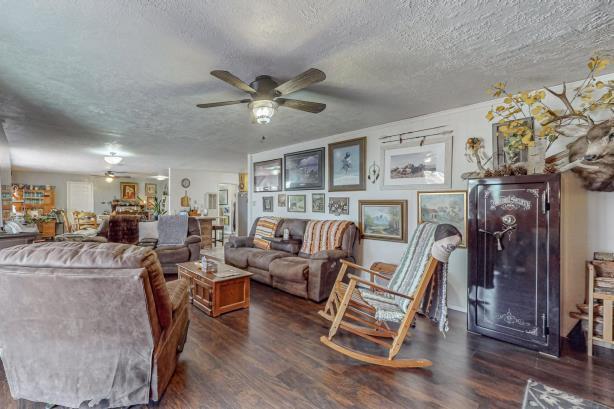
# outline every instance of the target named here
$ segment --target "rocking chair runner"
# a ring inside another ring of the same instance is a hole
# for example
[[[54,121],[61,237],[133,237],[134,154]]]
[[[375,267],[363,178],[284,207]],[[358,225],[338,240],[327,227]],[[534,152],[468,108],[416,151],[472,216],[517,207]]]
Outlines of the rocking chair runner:
[[[368,363],[398,368],[431,366],[432,362],[422,359],[394,359],[401,347],[435,272],[440,273],[438,301],[436,312],[442,330],[446,329],[447,313],[445,306],[445,284],[447,261],[450,253],[457,247],[461,240],[460,233],[452,225],[423,223],[416,231],[394,274],[375,271],[344,260],[324,310],[318,313],[332,322],[328,335],[320,338],[321,342],[334,350],[352,358]],[[359,352],[341,345],[332,340],[339,328],[389,349],[388,358]],[[368,280],[349,273],[349,284],[342,282],[348,267],[366,272],[371,276]],[[393,330],[388,326],[387,321],[399,322],[398,330]],[[378,285],[375,281],[376,277],[389,282],[387,286]],[[392,338],[391,343],[382,338]]]

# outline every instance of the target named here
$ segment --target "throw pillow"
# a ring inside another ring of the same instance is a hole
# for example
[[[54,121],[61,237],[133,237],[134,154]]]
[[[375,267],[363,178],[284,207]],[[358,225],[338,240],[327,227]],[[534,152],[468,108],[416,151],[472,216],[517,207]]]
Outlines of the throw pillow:
[[[255,247],[265,250],[269,250],[271,247],[271,241],[266,239],[272,239],[275,235],[280,219],[276,217],[260,217],[257,223],[253,242]]]

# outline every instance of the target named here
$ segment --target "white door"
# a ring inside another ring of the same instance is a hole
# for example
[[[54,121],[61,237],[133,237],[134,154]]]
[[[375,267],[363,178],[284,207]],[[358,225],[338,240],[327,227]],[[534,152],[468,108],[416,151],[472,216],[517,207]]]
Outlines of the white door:
[[[67,212],[71,222],[75,222],[72,219],[72,215],[73,211],[77,211],[94,212],[94,204],[93,183],[89,182],[77,182],[67,181]]]

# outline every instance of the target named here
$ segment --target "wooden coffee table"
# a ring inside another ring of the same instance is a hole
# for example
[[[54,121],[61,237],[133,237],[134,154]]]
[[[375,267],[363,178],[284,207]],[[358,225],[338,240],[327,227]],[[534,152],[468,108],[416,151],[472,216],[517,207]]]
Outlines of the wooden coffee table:
[[[196,307],[212,317],[216,317],[224,313],[240,309],[249,307],[250,297],[250,278],[253,274],[243,270],[225,264],[217,261],[217,274],[228,272],[236,272],[237,274],[227,277],[221,277],[215,274],[203,271],[196,262],[186,262],[177,264],[179,278],[183,278],[188,280],[190,284],[191,301]]]

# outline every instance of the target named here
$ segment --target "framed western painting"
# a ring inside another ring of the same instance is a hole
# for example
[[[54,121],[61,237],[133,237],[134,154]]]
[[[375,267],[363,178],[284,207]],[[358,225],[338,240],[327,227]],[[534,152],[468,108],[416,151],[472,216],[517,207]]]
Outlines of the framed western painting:
[[[323,193],[313,193],[312,196],[312,212],[316,212],[323,213],[325,212],[325,194]]]
[[[427,139],[425,143],[417,142],[398,144],[382,144],[381,159],[383,170],[382,185],[383,189],[442,189],[451,187],[451,165],[452,141],[451,137]]]
[[[318,148],[284,155],[284,185],[286,190],[320,190],[325,188],[324,183],[324,148]]]
[[[138,185],[137,183],[129,182],[120,182],[120,187],[121,199],[124,200],[135,200],[137,199],[138,191]]]
[[[257,162],[253,164],[254,191],[257,192],[265,192],[282,191],[282,158],[267,161]]]
[[[154,183],[145,183],[145,191],[146,197],[155,197],[157,194],[157,185]]]
[[[306,212],[306,195],[287,195],[287,212]]]
[[[407,242],[407,200],[359,200],[359,228],[364,239],[368,239],[403,242]]]
[[[271,196],[269,197],[263,197],[263,211],[266,212],[273,212],[273,199],[275,199]]]
[[[328,145],[328,162],[329,176],[328,189],[330,192],[341,191],[357,191],[366,190],[365,179],[366,147],[366,136],[360,138],[334,143]]]
[[[430,192],[417,192],[418,210],[418,223],[426,222],[445,223],[450,224],[457,228],[462,236],[462,240],[461,247],[466,247],[467,243],[467,192],[464,190],[450,190],[452,191]]]

